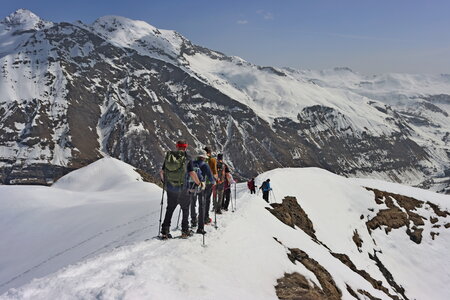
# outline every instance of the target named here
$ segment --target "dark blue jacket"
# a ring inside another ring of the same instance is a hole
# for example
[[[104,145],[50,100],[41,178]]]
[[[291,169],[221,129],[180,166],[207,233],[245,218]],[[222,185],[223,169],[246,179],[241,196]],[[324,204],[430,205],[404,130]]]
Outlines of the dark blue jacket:
[[[193,162],[194,166],[195,167],[199,167],[201,171],[201,176],[203,177],[198,179],[203,182],[206,181],[206,177],[208,177],[209,181],[213,184],[215,183],[215,180],[210,168],[208,164],[204,161],[200,159],[198,159]]]
[[[265,181],[265,183],[264,181],[261,187],[264,193],[265,192],[272,190],[270,186],[270,182]]]

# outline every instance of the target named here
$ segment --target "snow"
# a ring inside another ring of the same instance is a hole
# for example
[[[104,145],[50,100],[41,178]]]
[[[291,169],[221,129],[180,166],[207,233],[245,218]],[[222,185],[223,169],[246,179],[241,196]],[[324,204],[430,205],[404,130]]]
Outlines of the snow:
[[[98,19],[91,25],[91,30],[107,39],[111,43],[119,47],[130,48],[135,50],[142,55],[146,55],[169,62],[174,63],[181,50],[181,46],[183,42],[183,37],[175,32],[170,30],[160,30],[143,21],[133,20],[118,16],[106,16]]]
[[[149,222],[149,216],[154,212],[156,219],[158,203],[150,200],[161,192],[158,187],[137,180],[140,176],[133,171],[132,167],[112,158],[105,158],[85,168],[80,169],[69,174],[52,187],[30,186],[0,186],[0,193],[0,235],[3,241],[0,245],[1,260],[0,277],[0,291],[25,283],[33,278],[46,275],[70,264],[121,245],[142,239],[144,232],[153,226]]]
[[[4,201],[0,202],[0,235],[5,242],[0,245],[0,293],[0,299],[258,299],[277,299],[274,286],[284,273],[299,272],[309,280],[320,286],[317,278],[300,263],[292,264],[287,256],[287,247],[301,249],[328,270],[343,294],[343,299],[353,299],[346,290],[347,283],[355,290],[362,289],[381,299],[387,299],[386,295],[373,287],[331,255],[328,249],[312,240],[305,232],[285,225],[266,210],[267,204],[257,195],[249,195],[245,183],[237,184],[237,211],[218,216],[218,229],[207,225],[206,247],[202,247],[202,235],[195,235],[187,240],[177,239],[161,241],[150,238],[157,234],[161,196],[161,189],[152,184],[143,182],[131,166],[112,158],[104,158],[86,167],[68,174],[51,187],[21,186],[0,186],[0,195]],[[276,202],[287,196],[295,196],[314,224],[317,238],[333,252],[347,254],[357,267],[389,286],[374,262],[367,258],[375,250],[383,250],[378,255],[382,262],[393,274],[395,280],[404,287],[410,299],[446,299],[450,275],[449,255],[450,237],[449,231],[442,228],[434,241],[425,233],[423,243],[418,245],[412,242],[401,228],[385,234],[383,230],[375,230],[370,237],[361,215],[375,215],[383,206],[376,206],[373,194],[361,186],[374,186],[394,192],[412,195],[419,199],[439,204],[450,203],[450,197],[409,187],[384,182],[345,178],[317,168],[291,168],[268,171],[256,178],[257,184],[270,177]],[[363,240],[362,253],[358,250],[351,239],[355,228]],[[424,209],[417,213],[427,216],[432,212]],[[176,223],[177,209],[172,223]],[[179,231],[174,230],[173,235],[180,235]]]

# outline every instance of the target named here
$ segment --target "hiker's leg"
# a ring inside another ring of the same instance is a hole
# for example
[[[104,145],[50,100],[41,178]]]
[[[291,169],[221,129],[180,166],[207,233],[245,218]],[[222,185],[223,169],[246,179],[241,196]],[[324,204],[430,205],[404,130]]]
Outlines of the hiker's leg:
[[[204,197],[205,195],[204,190],[197,195],[199,207],[198,222],[198,230],[202,230],[204,229],[205,213],[205,205],[204,201],[205,201]]]
[[[189,193],[188,195],[187,191],[183,191],[181,192],[180,193],[180,198],[179,202],[181,207],[182,213],[182,221],[181,225],[182,229],[183,232],[187,232],[189,229],[189,214],[190,200]]]
[[[195,193],[189,193],[190,203],[190,208],[191,224],[197,223],[197,219],[196,206],[197,198]]]
[[[227,210],[228,210],[228,208],[230,201],[231,189],[228,189],[224,191],[224,197],[223,208]]]
[[[161,232],[164,233],[169,233],[172,216],[174,211],[177,206],[178,202],[177,201],[178,193],[173,192],[171,191],[167,191],[167,204],[166,211],[163,223],[162,224],[162,228]]]
[[[207,220],[209,220],[209,211],[211,202],[212,190],[213,186],[212,184],[208,184],[205,189],[204,194],[205,192],[205,203],[204,218],[205,222]]]

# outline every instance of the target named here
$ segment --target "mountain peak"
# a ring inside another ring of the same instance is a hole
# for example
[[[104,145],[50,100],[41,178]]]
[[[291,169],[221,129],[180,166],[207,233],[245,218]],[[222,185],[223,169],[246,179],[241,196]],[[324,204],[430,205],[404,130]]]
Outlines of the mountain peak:
[[[143,30],[151,31],[156,33],[159,30],[153,26],[149,24],[144,21],[137,20],[133,20],[125,17],[109,15],[110,16],[104,16],[97,19],[93,24],[94,28],[102,27],[102,28],[111,32],[118,30],[124,29],[131,30],[136,30],[136,28]]]
[[[42,29],[46,27],[52,23],[45,21],[35,14],[29,10],[25,9],[19,9],[12,13],[1,21],[0,23],[5,25],[15,27],[19,27],[23,30],[37,30]]]

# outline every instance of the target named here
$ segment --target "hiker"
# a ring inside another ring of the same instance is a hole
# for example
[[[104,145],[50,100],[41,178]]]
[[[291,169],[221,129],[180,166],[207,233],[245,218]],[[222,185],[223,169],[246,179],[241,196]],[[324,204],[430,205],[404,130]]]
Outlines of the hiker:
[[[254,178],[253,178],[247,182],[248,189],[249,189],[251,194],[255,194],[256,193],[255,188],[256,187],[255,184]]]
[[[230,172],[226,172],[225,174],[224,191],[222,209],[225,209],[223,210],[228,211],[228,207],[230,202],[231,192],[231,187],[235,182]]]
[[[196,227],[198,222],[198,227],[196,233],[205,234],[204,228],[205,214],[205,189],[195,190],[189,190],[191,201],[191,226]],[[210,183],[215,184],[215,180],[209,166],[205,161],[207,158],[207,154],[199,153],[196,157],[196,159],[193,163],[194,169],[201,182],[205,182],[207,177]],[[198,200],[199,205],[198,216],[198,220],[196,213],[196,204]],[[201,187],[206,187],[205,183]]]
[[[266,179],[268,180],[264,181],[259,189],[261,189],[263,194],[263,198],[268,204],[269,202],[269,192],[273,189],[270,186],[270,179]]]
[[[167,192],[167,205],[164,220],[161,229],[161,238],[171,238],[170,230],[170,226],[173,213],[179,203],[182,211],[182,238],[186,238],[191,235],[189,228],[189,198],[186,181],[190,177],[197,186],[201,186],[202,184],[194,170],[193,162],[186,152],[188,145],[186,141],[181,140],[176,143],[176,151],[171,151],[167,152],[165,158],[160,174],[161,179]]]
[[[215,189],[215,185],[207,176],[206,180],[205,197],[205,221],[204,219],[205,224],[208,224],[212,222],[212,220],[209,216],[210,205],[211,203],[211,196],[216,193]],[[204,150],[206,153],[207,157],[205,161],[206,161],[209,166],[214,178],[214,183],[218,179],[217,166],[217,160],[212,155],[212,151],[210,147],[205,147]]]
[[[218,176],[216,184],[216,192],[213,198],[214,203],[214,207],[216,214],[222,214],[221,207],[222,209],[223,202],[224,188],[225,186],[226,174],[230,172],[228,167],[223,160],[223,154],[218,154],[217,159],[217,170]]]

